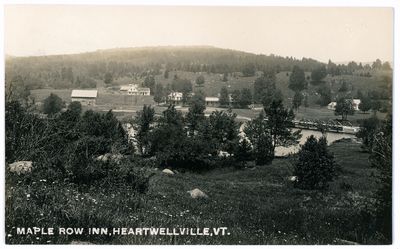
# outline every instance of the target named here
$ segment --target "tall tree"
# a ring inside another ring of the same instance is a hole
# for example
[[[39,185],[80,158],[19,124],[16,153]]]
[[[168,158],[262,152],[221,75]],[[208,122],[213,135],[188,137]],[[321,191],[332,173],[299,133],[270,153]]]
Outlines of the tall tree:
[[[273,100],[268,108],[264,108],[265,113],[267,122],[266,123],[267,128],[272,138],[272,144],[271,153],[274,153],[277,146],[287,146],[297,144],[299,139],[301,138],[301,131],[292,132],[293,125],[293,121],[295,116],[292,110],[286,109],[283,105],[282,100]]]
[[[386,63],[385,61],[382,65],[382,69],[385,70],[392,70],[390,63],[386,61]]]
[[[223,82],[227,82],[228,80],[228,73],[225,72],[223,75],[223,79],[222,80]]]
[[[104,77],[104,83],[107,85],[111,85],[113,81],[113,77],[112,73],[108,72],[107,72]]]
[[[269,131],[265,117],[262,112],[258,117],[246,123],[246,125],[244,128],[244,132],[246,136],[250,141],[253,147],[253,154],[256,164],[259,165],[269,164],[273,160],[274,156],[274,152],[271,134],[270,135]]]
[[[240,90],[236,90],[238,89],[234,90],[231,94],[232,99],[232,103],[235,107],[239,107],[240,105],[240,99],[241,95]]]
[[[217,144],[217,147],[219,150],[226,151],[229,153],[233,153],[239,139],[239,130],[240,124],[235,121],[236,114],[231,112],[231,110],[226,111],[215,111],[211,114],[209,118],[210,126],[211,133]]]
[[[347,120],[348,115],[353,115],[354,113],[354,109],[352,101],[352,99],[344,98],[346,97],[342,97],[338,99],[337,102],[335,110],[335,115],[341,115],[342,117],[342,121]]]
[[[372,103],[371,99],[367,96],[361,96],[361,101],[359,105],[359,109],[363,112],[365,113],[371,109],[372,107]]]
[[[205,118],[204,112],[206,108],[205,101],[205,96],[201,93],[198,92],[192,97],[190,101],[188,113],[186,118],[188,123],[189,130],[192,136],[194,132],[199,130],[201,125]]]
[[[228,89],[224,86],[223,86],[220,91],[219,102],[220,102],[220,106],[224,107],[229,106],[230,103]]]
[[[255,80],[254,85],[254,102],[259,103],[261,103],[267,99],[267,103],[268,102],[274,98],[276,91],[276,79],[275,72],[271,71],[272,72],[266,72],[260,77]]]
[[[250,143],[245,139],[241,139],[236,147],[234,151],[234,158],[241,168],[245,166],[247,161],[250,161],[252,158],[252,149]]]
[[[183,149],[183,141],[186,141],[186,134],[184,128],[184,119],[182,113],[176,110],[174,106],[170,105],[167,110],[164,111],[158,121],[157,125],[154,129],[151,136],[151,140],[152,150],[161,164],[161,166],[165,167],[176,161],[181,149]]]
[[[165,96],[165,92],[164,88],[162,84],[159,83],[155,85],[154,94],[154,101],[158,104],[162,102]]]
[[[379,111],[381,107],[381,101],[378,99],[373,99],[371,102],[371,108],[375,115],[377,112],[378,111]]]
[[[60,112],[64,105],[64,103],[60,97],[58,95],[51,93],[50,96],[45,99],[43,103],[43,112],[46,114],[50,115],[50,116]]]
[[[319,67],[314,69],[311,73],[311,84],[316,85],[320,84],[326,76],[327,74],[327,72],[325,66],[321,66]]]
[[[376,70],[377,69],[381,69],[382,65],[382,61],[379,59],[377,59],[373,62],[372,67],[372,68]]]
[[[243,88],[241,91],[240,95],[240,99],[239,104],[241,108],[247,108],[251,103],[252,105],[252,95],[251,90],[247,88]]]
[[[169,78],[169,71],[167,68],[164,73],[164,78],[167,79]]]
[[[375,136],[380,127],[380,123],[379,119],[375,116],[372,117],[368,119],[363,120],[360,126],[360,130],[358,131],[356,135],[357,137],[362,139],[363,143],[362,148],[367,151],[371,152],[372,150]]]
[[[292,103],[293,109],[297,111],[301,105],[301,104],[303,100],[303,96],[301,92],[297,91],[296,91],[293,97],[293,99]]]
[[[294,66],[291,74],[289,80],[289,88],[294,91],[302,91],[302,90],[306,89],[307,86],[306,83],[304,70],[297,66]]]
[[[136,116],[132,123],[131,124],[134,128],[136,132],[135,136],[135,140],[137,144],[138,149],[141,155],[148,155],[150,154],[151,142],[151,133],[155,119],[155,113],[154,108],[148,105],[144,105],[142,110],[137,112]]]
[[[249,77],[254,76],[256,72],[256,68],[254,64],[253,63],[249,63],[247,64],[243,67],[243,68],[242,72],[244,77]]]
[[[338,92],[345,93],[349,91],[349,87],[347,82],[346,81],[342,81],[342,83],[339,89],[338,88]]]
[[[297,178],[297,182],[295,184],[296,187],[304,189],[311,189],[322,190],[328,188],[328,183],[334,180],[335,177],[337,177],[339,166],[335,163],[333,154],[328,151],[327,142],[326,138],[323,136],[318,140],[312,135],[307,139],[306,143],[302,146],[300,151],[298,155],[298,159],[295,165],[294,174]]]
[[[152,94],[154,94],[156,82],[155,83],[155,79],[153,75],[147,75],[144,81],[143,85],[146,87],[150,88],[151,95]]]
[[[205,80],[204,76],[202,75],[201,75],[197,77],[196,80],[196,84],[199,88],[200,87],[204,86]]]
[[[318,102],[320,105],[321,106],[325,106],[329,104],[332,100],[332,97],[331,90],[327,85],[323,85],[317,89],[317,93],[321,96],[320,97],[318,101]]]

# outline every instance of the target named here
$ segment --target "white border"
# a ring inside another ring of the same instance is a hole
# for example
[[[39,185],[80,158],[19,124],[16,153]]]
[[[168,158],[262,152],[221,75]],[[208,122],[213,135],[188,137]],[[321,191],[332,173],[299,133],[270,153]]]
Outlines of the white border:
[[[4,5],[15,4],[65,4],[88,5],[147,5],[152,6],[156,5],[163,6],[254,6],[305,6],[309,7],[313,6],[318,7],[394,7],[394,32],[393,91],[393,179],[393,244],[388,246],[382,246],[368,245],[356,246],[358,248],[400,248],[400,181],[400,171],[398,168],[400,160],[399,147],[399,140],[394,139],[400,137],[399,129],[400,119],[399,107],[400,101],[400,80],[399,76],[400,68],[399,63],[400,57],[398,45],[399,44],[400,18],[399,14],[400,8],[400,1],[396,0],[327,0],[323,1],[313,0],[214,0],[146,0],[60,0],[3,0],[0,7],[0,24],[1,41],[0,52],[1,56],[0,69],[1,80],[0,101],[0,161],[1,168],[0,172],[1,194],[0,207],[1,211],[0,222],[0,245],[4,248],[24,248],[28,245],[5,245],[5,168],[4,164],[5,160],[4,105]],[[32,245],[31,248],[61,248],[67,245]],[[268,246],[262,245],[258,247],[278,248],[292,246],[294,245],[276,246]],[[154,248],[154,246],[144,245],[140,245],[141,248]],[[335,246],[329,248],[345,248],[354,246]],[[75,247],[84,248],[92,248],[94,247],[81,245]],[[325,248],[328,246],[312,246],[312,248]],[[99,245],[95,247],[105,248],[110,246],[104,245]],[[308,248],[311,246],[295,246],[298,248]],[[242,246],[242,248],[249,248],[253,246]],[[162,246],[165,248],[170,248],[173,246]],[[232,248],[235,246],[224,246],[223,247]]]

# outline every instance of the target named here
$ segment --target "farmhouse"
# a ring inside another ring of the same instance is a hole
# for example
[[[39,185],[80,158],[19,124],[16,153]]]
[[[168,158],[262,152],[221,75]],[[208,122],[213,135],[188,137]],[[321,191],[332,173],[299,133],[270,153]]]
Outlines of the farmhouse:
[[[359,106],[361,102],[361,100],[359,99],[353,99],[352,101],[353,109],[357,111],[359,110]],[[332,102],[328,104],[327,108],[330,110],[335,110],[336,108],[337,102]]]
[[[176,104],[180,103],[181,102],[183,97],[183,93],[181,92],[170,92],[172,93],[168,94],[168,100],[173,103]]]
[[[71,100],[72,102],[76,101],[81,103],[83,105],[91,106],[96,104],[97,92],[97,90],[72,90],[71,96]]]
[[[121,86],[120,91],[129,95],[135,95],[146,96],[150,96],[150,88],[141,88],[136,84],[131,84],[127,85]]]
[[[207,106],[218,106],[219,104],[219,98],[217,97],[205,97],[205,101]]]

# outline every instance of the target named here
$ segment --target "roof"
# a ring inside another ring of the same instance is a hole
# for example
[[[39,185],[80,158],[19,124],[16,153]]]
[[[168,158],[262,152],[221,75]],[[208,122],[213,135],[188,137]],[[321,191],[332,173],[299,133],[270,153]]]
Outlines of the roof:
[[[183,95],[183,93],[181,92],[172,92],[167,96],[174,97],[182,97]]]
[[[137,88],[137,91],[148,91],[149,93],[150,89],[151,88]]]
[[[96,98],[97,96],[97,90],[72,90],[71,97],[73,97],[80,98],[78,97],[87,98]]]
[[[205,97],[205,101],[208,102],[219,102],[219,98],[217,97]]]
[[[130,88],[130,86],[128,85],[124,85],[120,87],[120,91],[128,91]]]

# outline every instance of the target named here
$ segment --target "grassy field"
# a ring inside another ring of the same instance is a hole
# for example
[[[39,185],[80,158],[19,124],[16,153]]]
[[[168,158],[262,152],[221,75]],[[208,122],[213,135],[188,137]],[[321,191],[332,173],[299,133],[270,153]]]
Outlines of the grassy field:
[[[69,243],[73,240],[112,244],[342,244],[344,240],[365,244],[385,243],[380,236],[371,226],[371,217],[368,211],[371,205],[373,192],[376,188],[373,171],[368,162],[368,154],[360,152],[360,144],[343,141],[329,147],[344,170],[327,191],[320,192],[295,189],[287,179],[292,173],[291,158],[275,159],[271,165],[248,168],[240,170],[232,168],[217,169],[204,173],[179,172],[175,175],[169,176],[156,169],[148,169],[156,174],[151,178],[148,194],[136,194],[127,189],[92,188],[82,191],[77,186],[53,183],[48,178],[35,183],[45,192],[34,192],[32,188],[21,183],[11,188],[7,186],[7,226],[6,230],[8,243]],[[208,228],[225,227],[230,235],[220,236],[109,236],[105,235],[91,236],[84,235],[47,237],[43,236],[15,236],[15,227],[33,225],[41,227],[61,226],[82,227],[103,227],[114,228],[123,227]],[[209,199],[192,199],[187,191],[198,188],[208,195]]]

